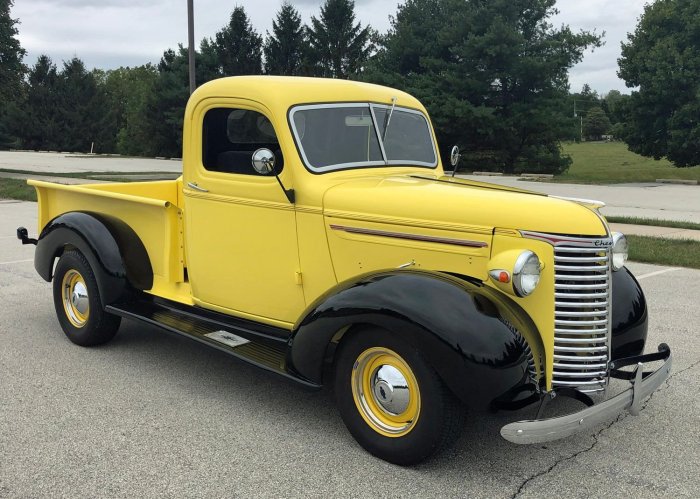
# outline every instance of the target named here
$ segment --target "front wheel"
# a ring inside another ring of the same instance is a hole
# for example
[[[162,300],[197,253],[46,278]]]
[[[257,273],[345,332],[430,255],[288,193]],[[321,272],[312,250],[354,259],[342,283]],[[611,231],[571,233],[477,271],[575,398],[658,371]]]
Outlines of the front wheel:
[[[120,317],[105,312],[102,307],[97,282],[93,271],[84,255],[76,250],[68,250],[61,256],[55,270],[53,284],[53,295],[55,308],[59,322],[64,332],[70,341],[82,346],[91,346],[105,343],[113,338],[117,331],[120,323]]]
[[[416,350],[384,329],[366,329],[358,332],[343,340],[339,348],[335,372],[335,392],[341,416],[352,435],[367,451],[380,458],[399,465],[409,465],[421,462],[457,439],[463,425],[463,409],[432,368]]]

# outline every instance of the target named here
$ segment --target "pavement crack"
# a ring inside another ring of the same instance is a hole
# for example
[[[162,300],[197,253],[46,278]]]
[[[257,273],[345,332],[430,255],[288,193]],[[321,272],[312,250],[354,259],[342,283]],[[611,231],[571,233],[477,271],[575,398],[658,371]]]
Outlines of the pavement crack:
[[[559,459],[546,469],[527,477],[520,485],[510,499],[516,499],[530,482],[540,477],[550,473],[561,464],[574,459],[581,455],[594,449],[599,442],[598,437],[604,432],[620,421],[626,418],[627,416],[626,412],[617,416],[615,419],[592,435],[593,439],[591,445],[568,456]]]
[[[520,495],[530,482],[542,476],[549,474],[561,464],[575,459],[579,456],[592,450],[596,447],[599,442],[598,438],[601,434],[609,429],[614,425],[628,417],[629,413],[625,412],[618,415],[615,419],[592,435],[593,439],[591,445],[572,454],[559,459],[546,469],[529,476],[521,483],[510,499],[515,499]],[[642,411],[647,405],[656,393],[670,386],[670,381],[675,377],[700,365],[700,359],[685,368],[679,371],[673,373],[665,380],[664,385],[651,394],[642,406]]]

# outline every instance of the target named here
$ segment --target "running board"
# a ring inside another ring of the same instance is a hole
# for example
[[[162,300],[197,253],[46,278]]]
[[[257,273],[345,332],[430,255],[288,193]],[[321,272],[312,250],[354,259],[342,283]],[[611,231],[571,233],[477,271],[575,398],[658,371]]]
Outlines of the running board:
[[[235,319],[224,322],[208,317],[204,310],[200,316],[196,307],[190,307],[186,310],[166,302],[157,302],[150,300],[144,300],[107,305],[105,309],[109,313],[158,327],[168,332],[183,336],[217,349],[257,367],[284,377],[312,389],[319,389],[321,386],[296,376],[286,369],[286,359],[287,343],[276,336],[269,336],[250,328],[250,323],[245,327],[235,324]],[[264,331],[265,326],[261,325]]]

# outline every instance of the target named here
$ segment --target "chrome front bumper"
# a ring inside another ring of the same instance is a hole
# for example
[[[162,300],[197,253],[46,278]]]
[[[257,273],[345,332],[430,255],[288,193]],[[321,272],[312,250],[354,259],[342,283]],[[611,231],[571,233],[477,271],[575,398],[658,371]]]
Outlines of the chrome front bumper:
[[[501,436],[512,443],[523,444],[542,443],[567,437],[576,433],[587,431],[602,423],[611,420],[627,409],[632,415],[638,415],[642,401],[651,395],[670,375],[672,360],[670,348],[662,343],[658,348],[659,352],[611,362],[610,367],[612,376],[630,380],[631,386],[623,392],[605,401],[572,414],[546,419],[517,421],[504,426],[501,430]],[[643,372],[643,363],[664,360],[663,365],[654,372],[648,373]],[[619,371],[619,368],[636,364],[636,369],[632,372]]]

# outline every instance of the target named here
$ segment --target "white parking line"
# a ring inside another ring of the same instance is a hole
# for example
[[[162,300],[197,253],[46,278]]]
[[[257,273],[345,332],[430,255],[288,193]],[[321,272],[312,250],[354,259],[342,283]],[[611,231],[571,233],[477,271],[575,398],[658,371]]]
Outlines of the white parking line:
[[[644,278],[652,277],[669,272],[681,270],[680,268],[668,268],[666,269],[665,269],[641,275],[636,277],[637,280],[646,279]]]
[[[31,262],[35,260],[33,259],[26,259],[24,260],[20,260],[4,262],[0,262],[0,265],[7,265],[11,264],[20,263]]]

